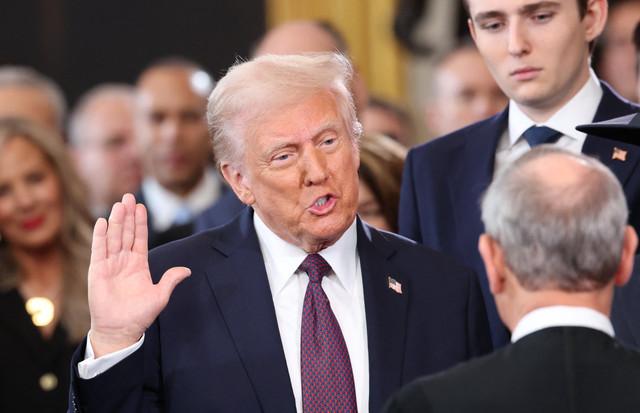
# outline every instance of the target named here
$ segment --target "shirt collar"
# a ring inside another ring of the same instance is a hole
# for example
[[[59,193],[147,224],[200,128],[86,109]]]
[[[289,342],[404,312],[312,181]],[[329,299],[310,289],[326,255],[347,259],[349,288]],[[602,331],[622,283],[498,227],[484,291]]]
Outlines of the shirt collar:
[[[586,139],[586,134],[575,129],[576,125],[591,123],[595,115],[603,94],[602,88],[598,79],[594,72],[590,68],[590,76],[586,83],[575,96],[555,113],[546,122],[536,125],[541,126],[547,126],[560,132],[564,135],[582,142]],[[510,99],[508,119],[509,130],[510,146],[513,146],[527,129],[537,124],[527,116],[519,107],[516,102]]]
[[[545,328],[565,326],[591,328],[605,333],[613,337],[614,333],[613,327],[608,317],[598,311],[584,307],[562,306],[551,306],[537,309],[530,312],[523,317],[518,323],[512,333],[511,341],[515,342],[525,336]]]
[[[301,248],[285,241],[268,228],[255,212],[252,217],[270,280],[272,295],[276,295],[283,288],[290,278],[296,274],[299,267],[308,254]],[[357,230],[356,219],[336,243],[318,252],[328,263],[343,287],[351,295],[355,289],[357,257]]]
[[[217,200],[222,189],[221,184],[213,167],[207,167],[204,172],[203,177],[187,196],[182,197],[166,189],[154,178],[150,176],[146,177],[142,183],[142,191],[144,195],[147,207],[153,217],[153,227],[158,231],[162,231],[168,229],[173,223],[177,213],[185,205],[193,215],[198,214],[211,205]]]

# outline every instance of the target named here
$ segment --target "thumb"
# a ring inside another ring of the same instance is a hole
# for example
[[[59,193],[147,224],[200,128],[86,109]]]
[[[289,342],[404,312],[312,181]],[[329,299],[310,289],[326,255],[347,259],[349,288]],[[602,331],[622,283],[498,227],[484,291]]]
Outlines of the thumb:
[[[191,275],[191,270],[186,267],[173,267],[166,271],[156,286],[159,288],[162,298],[165,303],[168,302],[170,296],[174,289],[177,285],[179,283],[187,277]]]

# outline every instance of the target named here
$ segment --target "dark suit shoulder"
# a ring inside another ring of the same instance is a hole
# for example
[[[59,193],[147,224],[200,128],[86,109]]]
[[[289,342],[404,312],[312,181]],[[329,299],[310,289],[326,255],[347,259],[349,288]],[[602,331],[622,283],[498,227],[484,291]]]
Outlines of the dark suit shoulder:
[[[495,115],[467,126],[412,148],[408,154],[414,153],[414,156],[423,156],[439,154],[443,152],[447,152],[455,150],[465,144],[468,139],[482,139],[487,132],[494,129],[499,126],[503,128],[504,119],[506,119],[506,110]]]
[[[386,255],[397,265],[410,269],[419,274],[421,278],[425,278],[422,274],[434,275],[433,276],[441,279],[443,274],[453,277],[466,277],[474,273],[472,269],[447,255],[403,236],[390,232],[379,230],[363,223],[364,233],[374,247],[379,250],[381,254]],[[437,268],[439,272],[433,273],[428,270]]]
[[[568,411],[595,412],[609,411],[626,412],[636,411],[640,401],[640,397],[634,389],[640,379],[640,353],[627,349],[602,332],[580,327],[554,327],[542,330],[524,337],[517,342],[502,348],[489,355],[471,361],[438,374],[417,379],[396,395],[388,405],[388,412],[419,411],[446,412],[486,411],[497,412],[564,412]],[[465,389],[463,398],[459,389]]]

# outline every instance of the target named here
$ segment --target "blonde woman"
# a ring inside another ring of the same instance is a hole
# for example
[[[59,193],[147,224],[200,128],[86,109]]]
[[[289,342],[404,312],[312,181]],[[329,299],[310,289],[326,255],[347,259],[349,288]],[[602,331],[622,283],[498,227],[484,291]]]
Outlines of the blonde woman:
[[[0,411],[64,412],[68,403],[69,362],[75,348],[88,331],[89,323],[86,276],[89,264],[92,221],[88,210],[83,187],[73,168],[61,139],[53,132],[28,121],[14,118],[2,118],[0,124]]]

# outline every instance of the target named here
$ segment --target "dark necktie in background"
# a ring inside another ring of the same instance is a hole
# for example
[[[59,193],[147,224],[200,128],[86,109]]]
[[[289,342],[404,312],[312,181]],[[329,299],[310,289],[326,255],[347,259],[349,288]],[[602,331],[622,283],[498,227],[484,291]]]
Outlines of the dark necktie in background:
[[[328,264],[319,254],[309,254],[299,267],[309,275],[309,283],[305,294],[302,317],[301,340],[301,369],[303,409],[305,413],[324,412],[357,412],[357,407],[352,369],[348,352],[340,327],[330,306],[329,301],[321,285],[322,278],[332,269]]]
[[[532,126],[526,130],[523,134],[525,140],[529,143],[530,147],[533,147],[540,144],[549,143],[555,143],[562,135],[561,133],[555,130],[545,126]]]

